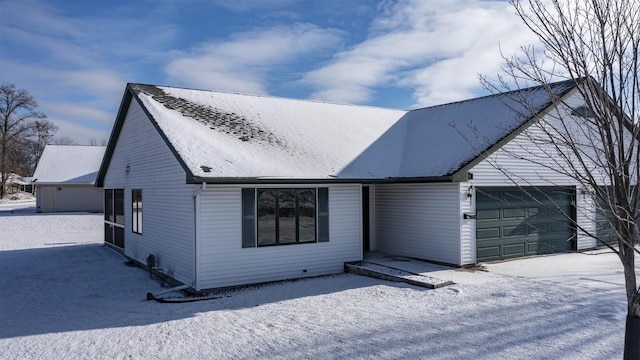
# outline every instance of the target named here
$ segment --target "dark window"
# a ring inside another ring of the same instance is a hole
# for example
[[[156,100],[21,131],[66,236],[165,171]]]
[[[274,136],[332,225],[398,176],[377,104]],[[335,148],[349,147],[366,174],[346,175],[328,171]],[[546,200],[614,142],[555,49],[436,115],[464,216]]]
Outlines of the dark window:
[[[132,232],[139,234],[142,234],[142,189],[133,189],[132,192]]]
[[[257,203],[257,237],[258,241],[257,242],[258,246],[265,245],[272,245],[276,244],[276,206],[277,208],[276,199],[276,190],[258,190]]]
[[[297,235],[296,237],[297,229],[296,225],[297,215],[297,196],[298,192],[295,190],[278,190],[278,202],[277,206],[278,220],[278,242],[281,244],[289,244],[297,242]]]
[[[119,224],[124,225],[124,190],[122,189],[114,189],[114,207],[115,223]]]
[[[105,212],[104,216],[105,222],[105,242],[120,248],[124,248],[124,189],[105,189],[105,194],[104,198],[105,204],[104,208]]]
[[[111,189],[105,189],[104,203],[104,217],[106,221],[114,222],[113,209],[113,190]]]
[[[310,243],[318,241],[328,241],[328,192],[326,188],[296,189],[256,189],[247,188],[242,190],[242,228],[243,232],[242,239],[242,247],[248,247]],[[319,212],[321,206],[325,206],[322,213]],[[325,226],[324,230],[318,226]]]
[[[113,230],[114,226],[110,224],[106,223],[104,225],[105,234],[104,232],[105,240],[105,242],[113,245],[114,241],[114,237]]]
[[[329,242],[329,209],[328,192],[328,188],[318,188],[318,242]]]
[[[312,242],[316,241],[316,193],[315,189],[305,189],[298,191],[297,196],[297,218],[298,238],[299,242]]]
[[[255,189],[251,188],[243,188],[242,191],[242,247],[244,248],[256,246],[255,215],[255,203],[256,205]]]
[[[114,227],[114,245],[119,248],[124,249],[124,227]]]

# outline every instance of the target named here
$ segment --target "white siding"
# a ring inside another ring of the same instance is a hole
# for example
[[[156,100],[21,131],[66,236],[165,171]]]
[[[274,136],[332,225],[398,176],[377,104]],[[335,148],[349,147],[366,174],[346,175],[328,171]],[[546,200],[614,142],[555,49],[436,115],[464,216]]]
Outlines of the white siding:
[[[548,144],[549,135],[545,134],[545,131],[552,132],[556,129],[563,129],[565,125],[568,129],[562,132],[574,138],[576,142],[587,144],[594,140],[585,139],[584,131],[587,129],[574,126],[568,121],[561,122],[557,116],[568,117],[568,110],[561,105],[547,114],[542,121],[535,123],[487,158],[472,168],[469,172],[473,174],[473,182],[475,186],[512,186],[516,182],[522,186],[573,186],[578,185],[576,180],[560,172],[569,168],[563,157],[559,156],[554,147]],[[564,99],[569,106],[577,107],[585,103],[577,93]],[[582,149],[589,156],[595,156],[590,151]]]
[[[134,98],[129,108],[104,181],[104,188],[123,188],[125,197],[124,207],[125,213],[125,254],[143,263],[149,254],[155,254],[158,268],[179,281],[191,285],[194,280],[194,207],[193,196],[195,185],[186,185],[186,174]],[[143,235],[135,234],[131,231],[131,189],[142,189],[143,211]]]
[[[370,218],[369,225],[370,251],[377,251],[376,238],[376,218],[375,214],[376,204],[375,190],[376,188],[374,184],[369,187],[369,220]]]
[[[522,186],[559,186],[576,185],[575,180],[553,169],[559,167],[553,159],[530,144],[529,136],[543,132],[538,127],[530,127],[527,134],[521,134],[506,144],[500,149],[468,171],[473,174],[473,182],[475,186],[512,186],[516,183]]]
[[[475,219],[464,219],[464,214],[476,215],[475,198],[475,189],[471,183],[465,183],[459,183],[459,189],[460,213],[459,218],[461,222],[460,228],[461,246],[461,265],[474,264],[476,263],[476,223]]]
[[[103,189],[88,185],[38,185],[36,192],[36,206],[38,212],[103,212]],[[45,197],[45,191],[49,195]]]
[[[199,197],[198,244],[198,260],[197,289],[205,289],[337,273],[343,272],[344,262],[362,260],[361,219],[361,187],[357,185],[329,186],[329,218],[330,242],[249,248],[242,248],[241,207],[241,187],[208,187]]]
[[[458,265],[462,265],[461,246],[461,214],[459,196],[460,186],[457,182],[449,184],[405,184],[377,185],[375,193],[376,225],[376,250],[388,253]]]
[[[577,206],[576,207],[577,222],[578,226],[583,228],[587,232],[594,234],[596,231],[596,221],[595,223],[596,212],[595,201],[588,193],[582,194],[580,190],[577,190],[576,199]],[[588,236],[585,232],[578,229],[577,234],[577,250],[582,250],[595,248],[597,245],[597,241],[595,238]]]

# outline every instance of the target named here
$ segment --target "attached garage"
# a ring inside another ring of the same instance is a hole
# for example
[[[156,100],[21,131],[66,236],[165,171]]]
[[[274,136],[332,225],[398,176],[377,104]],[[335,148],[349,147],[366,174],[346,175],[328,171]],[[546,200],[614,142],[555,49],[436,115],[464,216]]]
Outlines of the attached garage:
[[[570,220],[563,216],[562,213],[575,215],[575,189],[571,187],[525,188],[504,187],[479,187],[476,192],[476,238],[477,262],[498,260],[533,255],[570,251],[575,248],[575,233]]]

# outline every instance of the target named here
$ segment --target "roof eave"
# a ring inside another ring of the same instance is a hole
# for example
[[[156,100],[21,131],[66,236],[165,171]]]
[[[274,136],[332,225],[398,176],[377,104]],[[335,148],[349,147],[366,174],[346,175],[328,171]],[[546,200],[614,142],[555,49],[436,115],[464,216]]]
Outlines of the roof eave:
[[[232,184],[236,185],[249,184],[380,184],[403,183],[430,183],[453,182],[454,178],[451,176],[430,176],[426,177],[400,177],[374,178],[268,178],[246,177],[194,177],[186,179],[188,184],[199,184],[203,183],[212,184]]]
[[[96,184],[95,182],[85,183],[79,183],[59,182],[47,182],[35,181],[37,182],[32,182],[28,184],[35,185],[58,186],[95,186]]]

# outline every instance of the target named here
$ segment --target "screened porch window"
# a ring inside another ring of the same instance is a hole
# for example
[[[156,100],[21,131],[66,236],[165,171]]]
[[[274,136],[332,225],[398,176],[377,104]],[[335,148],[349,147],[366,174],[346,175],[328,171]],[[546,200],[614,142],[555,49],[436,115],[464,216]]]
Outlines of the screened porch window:
[[[124,249],[124,189],[105,189],[104,198],[104,220],[105,242],[119,248]]]

